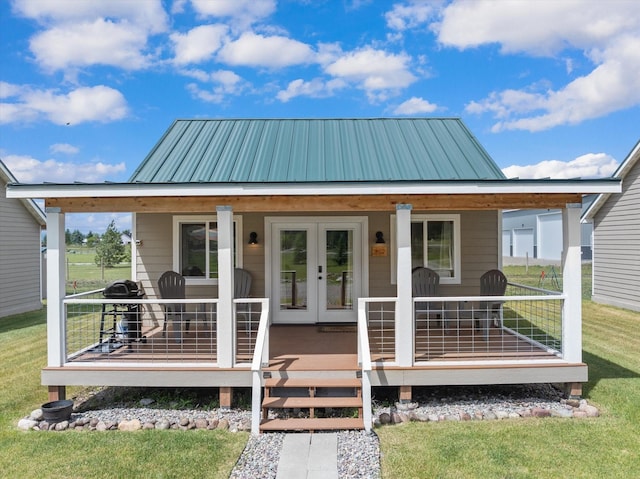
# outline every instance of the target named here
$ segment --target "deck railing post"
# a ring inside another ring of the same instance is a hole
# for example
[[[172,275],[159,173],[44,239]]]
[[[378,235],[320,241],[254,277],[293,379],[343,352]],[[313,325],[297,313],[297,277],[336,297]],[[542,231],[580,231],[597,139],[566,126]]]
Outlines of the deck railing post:
[[[412,204],[397,204],[396,209],[397,266],[397,299],[395,311],[395,356],[399,366],[413,366],[414,340],[412,286],[411,268],[412,264],[411,249],[411,214]]]
[[[234,267],[233,260],[234,254],[233,231],[233,214],[231,206],[217,206],[218,244],[218,294],[219,300],[217,314],[217,350],[219,367],[226,368],[233,367],[235,360],[234,356],[236,328],[233,299],[234,289]]]
[[[565,360],[577,363],[582,362],[582,314],[581,303],[582,299],[581,250],[580,225],[581,203],[567,204],[563,212],[563,292],[565,296],[562,318],[562,332],[563,356]]]
[[[47,317],[48,367],[62,366],[66,360],[66,343],[65,306],[63,302],[65,295],[65,214],[57,207],[46,207],[47,221],[47,292],[48,296]]]

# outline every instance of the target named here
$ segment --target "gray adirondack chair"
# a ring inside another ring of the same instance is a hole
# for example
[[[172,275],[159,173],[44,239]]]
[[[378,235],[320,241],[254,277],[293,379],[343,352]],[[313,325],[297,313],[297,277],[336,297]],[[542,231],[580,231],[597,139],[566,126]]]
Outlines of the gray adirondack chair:
[[[482,328],[487,339],[489,335],[489,327],[492,322],[498,322],[502,328],[503,320],[503,301],[482,301],[479,305],[476,317],[477,321]],[[483,274],[480,279],[480,296],[504,296],[508,282],[506,277],[499,269],[492,269]]]
[[[172,271],[166,271],[160,277],[158,281],[158,287],[161,299],[182,299],[186,298],[185,278],[179,273]],[[165,319],[163,327],[163,335],[166,334],[167,325],[170,320],[173,323],[174,335],[177,342],[182,342],[182,320],[185,320],[187,332],[189,328],[189,318],[186,312],[186,304],[182,303],[172,303],[170,304],[164,304],[165,315]]]
[[[438,273],[430,268],[422,267],[417,267],[412,270],[412,297],[431,297],[439,295],[439,284],[440,278]],[[416,302],[415,306],[416,316],[416,321],[418,318],[418,314],[423,313],[428,321],[432,316],[442,320],[442,307],[441,303],[429,302]]]

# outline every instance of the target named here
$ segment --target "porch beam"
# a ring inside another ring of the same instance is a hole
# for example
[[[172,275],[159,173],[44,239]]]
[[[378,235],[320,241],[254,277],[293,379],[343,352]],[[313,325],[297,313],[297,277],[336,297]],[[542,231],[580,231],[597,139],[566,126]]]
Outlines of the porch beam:
[[[411,250],[411,216],[412,204],[397,205],[396,215],[397,263],[397,297],[395,313],[395,349],[396,361],[399,366],[407,367],[413,365],[414,343],[413,311],[411,267],[412,263]]]
[[[65,361],[66,340],[64,318],[64,309],[63,300],[65,295],[65,214],[58,208],[47,207],[46,212],[47,236],[47,361],[48,367],[55,367],[62,366]]]
[[[436,194],[414,195],[320,195],[212,196],[155,197],[49,198],[45,200],[45,206],[60,208],[62,212],[137,212],[160,213],[211,213],[211,203],[229,205],[237,213],[266,212],[266,213],[304,211],[311,212],[340,211],[395,211],[398,204],[411,204],[414,211],[493,210],[497,209],[564,208],[567,203],[581,202],[581,195],[572,193],[531,194],[521,193],[506,193],[504,194]]]
[[[234,274],[233,227],[233,209],[229,206],[216,206],[218,233],[218,294],[219,298],[217,310],[217,343],[218,365],[222,368],[232,368],[235,361],[234,353],[235,333],[235,318],[233,312]]]
[[[582,359],[582,317],[581,240],[581,230],[580,225],[581,203],[570,203],[563,210],[563,273],[563,291],[566,297],[564,304],[562,333],[563,355],[564,359],[572,363],[580,363]]]

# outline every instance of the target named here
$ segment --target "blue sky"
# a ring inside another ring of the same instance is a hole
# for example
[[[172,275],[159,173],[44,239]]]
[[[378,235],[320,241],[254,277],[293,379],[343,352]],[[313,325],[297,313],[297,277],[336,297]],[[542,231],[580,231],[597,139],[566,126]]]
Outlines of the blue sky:
[[[450,1],[300,0],[9,0],[0,3],[0,157],[20,182],[125,181],[175,118],[316,117],[384,117],[417,116],[462,118],[508,177],[609,177],[640,138],[640,2],[633,0],[499,0]],[[69,228],[103,232],[110,217],[81,215],[66,222]],[[116,215],[119,228],[128,228],[128,216]]]

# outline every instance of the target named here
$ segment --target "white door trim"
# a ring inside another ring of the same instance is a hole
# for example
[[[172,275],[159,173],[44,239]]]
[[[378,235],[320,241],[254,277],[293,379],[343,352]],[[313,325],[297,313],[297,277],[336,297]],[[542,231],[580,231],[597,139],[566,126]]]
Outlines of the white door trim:
[[[361,228],[359,251],[360,258],[361,278],[359,282],[360,297],[367,297],[369,290],[368,231],[368,216],[268,216],[264,218],[265,224],[265,292],[271,301],[272,319],[275,323],[286,323],[295,321],[284,322],[278,319],[279,303],[274,290],[274,282],[279,283],[272,278],[274,273],[273,261],[275,260],[274,253],[273,235],[276,227],[281,230],[281,226],[293,227],[314,224],[316,229],[321,225],[330,225],[330,227],[337,227],[341,224],[350,224],[359,223]],[[317,305],[315,315],[321,306]],[[313,259],[314,265],[318,259]]]

